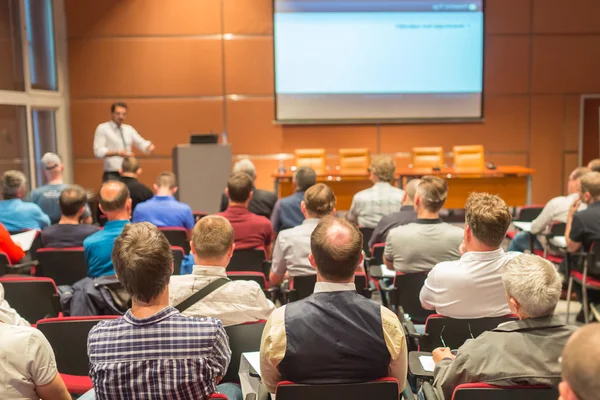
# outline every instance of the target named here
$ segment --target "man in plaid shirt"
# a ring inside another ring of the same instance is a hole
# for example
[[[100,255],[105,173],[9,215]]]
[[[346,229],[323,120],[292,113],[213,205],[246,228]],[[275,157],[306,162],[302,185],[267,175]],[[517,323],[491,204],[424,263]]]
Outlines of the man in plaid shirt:
[[[222,391],[231,399],[241,398],[241,390],[234,384],[217,385],[227,370],[231,355],[227,335],[220,320],[212,318],[191,318],[182,316],[177,310],[169,305],[168,283],[174,266],[169,243],[165,237],[154,225],[147,223],[126,225],[121,235],[115,241],[112,257],[116,273],[120,281],[132,297],[132,307],[122,318],[102,321],[91,330],[88,339],[88,352],[90,363],[90,373],[97,399],[207,399],[213,392]],[[82,398],[92,398],[93,394],[89,393]]]

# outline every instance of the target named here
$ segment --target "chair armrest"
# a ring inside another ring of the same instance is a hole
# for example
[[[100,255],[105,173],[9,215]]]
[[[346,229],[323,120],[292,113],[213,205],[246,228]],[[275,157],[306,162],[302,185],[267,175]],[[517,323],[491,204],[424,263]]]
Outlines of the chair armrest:
[[[272,262],[271,260],[263,260],[262,265],[262,271],[266,278],[269,279],[269,275],[271,270]]]
[[[427,382],[424,382],[421,388],[422,392],[423,395],[426,400],[438,400],[438,398],[434,391],[433,387],[429,381],[425,381]]]

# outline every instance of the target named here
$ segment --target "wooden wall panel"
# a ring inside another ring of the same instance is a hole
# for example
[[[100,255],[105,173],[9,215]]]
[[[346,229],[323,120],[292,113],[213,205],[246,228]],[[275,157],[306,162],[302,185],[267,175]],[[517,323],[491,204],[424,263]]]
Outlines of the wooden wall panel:
[[[494,96],[488,95],[485,100],[485,123],[455,124],[395,125],[381,125],[381,152],[411,151],[412,147],[425,146],[442,146],[449,152],[454,145],[475,144],[481,144],[485,146],[486,151],[493,152],[527,151],[528,111],[528,96]]]
[[[293,152],[296,148],[325,148],[328,153],[337,154],[340,148],[359,148],[364,147],[369,148],[372,153],[377,153],[377,127],[373,125],[355,125],[345,126],[335,125],[333,126],[287,126],[283,128],[283,143],[282,150],[287,153]],[[384,148],[380,152],[387,152]]]
[[[534,41],[532,70],[533,74],[533,93],[583,93],[600,92],[600,40],[600,35],[579,35],[559,36],[541,35],[535,37]]]
[[[221,34],[221,0],[141,0],[106,0],[94,1],[66,0],[65,5],[67,16],[68,37],[111,36],[151,36]]]
[[[220,40],[203,38],[130,38],[112,39],[84,40],[74,39],[69,41],[69,67],[71,96],[75,98],[110,97],[146,97],[222,95],[222,49]]]
[[[531,139],[530,166],[536,170],[533,182],[533,203],[543,203],[553,197],[560,195],[562,190],[562,183],[563,167],[560,162],[563,157],[563,149],[556,143],[563,143],[564,100],[562,96],[554,95],[532,96],[531,125]]]
[[[251,36],[249,37],[234,37],[233,39],[224,41],[225,47],[225,82],[227,94],[255,94],[272,95],[274,91],[273,58],[273,41],[271,37]]]
[[[599,22],[600,14],[600,2],[597,0],[534,0],[534,12],[533,27],[535,33],[600,33],[600,26]]]
[[[530,1],[526,0],[486,0],[486,30],[487,34],[518,33],[530,33],[531,10]]]
[[[527,36],[515,35],[517,36],[491,36],[487,38],[485,52],[486,50],[485,71],[485,85],[484,90],[488,93],[527,93],[529,89],[530,49],[529,37]]]
[[[573,170],[578,167],[578,154],[574,153],[565,153],[564,156],[563,165],[564,171],[563,169],[562,190],[562,194],[567,194],[567,186],[568,178]]]
[[[155,155],[170,156],[172,147],[179,143],[188,143],[190,132],[205,133],[212,131],[217,132],[223,132],[223,99],[119,99],[128,103],[128,114],[127,123],[135,127],[142,136],[156,144]],[[109,120],[111,100],[80,101],[76,100],[71,103],[71,125],[74,155],[78,158],[93,158],[92,148],[94,132],[98,124]]]
[[[282,127],[273,123],[274,117],[274,100],[271,98],[254,98],[250,97],[237,100],[227,99],[227,117],[228,139],[232,146],[232,149],[235,154],[257,154],[280,153],[282,149]]]
[[[565,133],[564,150],[574,152],[578,151],[579,143],[579,132],[581,113],[580,114],[581,98],[579,95],[570,95],[565,97],[565,121],[564,125]]]
[[[271,34],[273,29],[272,18],[272,0],[223,0],[223,11],[224,33],[251,34]]]

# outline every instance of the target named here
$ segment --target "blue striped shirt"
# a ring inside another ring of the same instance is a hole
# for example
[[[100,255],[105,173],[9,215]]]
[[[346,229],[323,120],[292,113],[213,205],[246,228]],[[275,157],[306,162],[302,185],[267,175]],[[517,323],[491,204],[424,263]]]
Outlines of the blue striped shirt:
[[[174,308],[169,306],[149,318],[137,319],[129,310],[122,318],[100,322],[90,332],[88,338],[88,352],[90,363],[90,373],[96,394],[96,399],[191,399],[207,399],[216,389],[216,377],[225,375],[231,356],[227,335],[220,320],[212,318],[192,318],[183,316]]]

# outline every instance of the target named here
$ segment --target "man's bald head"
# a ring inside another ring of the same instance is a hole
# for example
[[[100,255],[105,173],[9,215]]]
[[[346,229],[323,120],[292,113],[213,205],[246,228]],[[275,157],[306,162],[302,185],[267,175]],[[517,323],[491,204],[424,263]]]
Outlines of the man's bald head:
[[[403,205],[410,205],[414,204],[414,200],[418,185],[421,182],[420,179],[411,179],[407,184],[405,188],[405,193],[406,197],[404,201],[403,200]]]
[[[357,266],[360,260],[362,253],[363,238],[361,233],[356,226],[345,220],[330,216],[322,219],[313,232],[311,236],[311,253],[318,272],[324,279],[334,282],[344,282],[350,280],[354,275]]]
[[[568,392],[570,388],[571,395],[566,395],[562,398],[575,398],[578,400],[588,400],[597,399],[600,392],[600,381],[598,377],[600,374],[600,324],[594,323],[585,326],[572,335],[568,341],[563,351],[562,358],[562,374],[563,382],[560,387],[561,395],[563,395],[563,390]]]
[[[124,210],[126,208],[130,194],[128,187],[122,182],[114,180],[109,181],[104,183],[101,188],[99,193],[100,201],[100,206],[103,212],[107,213]]]

